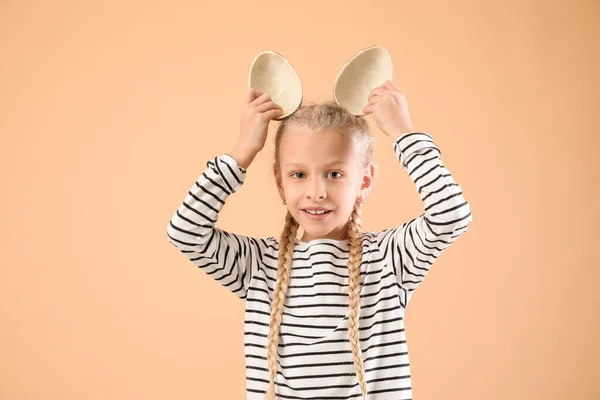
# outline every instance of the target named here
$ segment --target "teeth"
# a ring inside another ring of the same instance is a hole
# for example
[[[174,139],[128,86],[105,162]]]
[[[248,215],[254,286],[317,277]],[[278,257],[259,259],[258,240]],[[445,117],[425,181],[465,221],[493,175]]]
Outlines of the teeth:
[[[307,212],[313,214],[323,214],[327,211],[323,210],[318,211],[308,210],[304,210]]]

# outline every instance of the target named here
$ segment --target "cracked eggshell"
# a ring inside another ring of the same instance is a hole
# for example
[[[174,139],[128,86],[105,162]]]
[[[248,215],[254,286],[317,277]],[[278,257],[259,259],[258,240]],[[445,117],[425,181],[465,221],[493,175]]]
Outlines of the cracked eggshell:
[[[302,86],[298,74],[289,61],[281,55],[273,51],[264,51],[255,56],[252,62],[249,74],[248,83],[249,87],[254,88],[267,93],[271,96],[272,101],[282,107],[284,114],[274,119],[280,120],[290,115],[298,109],[302,102]]]
[[[353,56],[344,66],[338,74],[335,81],[333,92],[334,101],[339,105],[345,107],[351,114],[358,116],[366,115],[362,111],[368,103],[368,98],[371,91],[384,83],[388,80],[392,81],[393,67],[391,56],[385,48],[375,45],[364,49]]]

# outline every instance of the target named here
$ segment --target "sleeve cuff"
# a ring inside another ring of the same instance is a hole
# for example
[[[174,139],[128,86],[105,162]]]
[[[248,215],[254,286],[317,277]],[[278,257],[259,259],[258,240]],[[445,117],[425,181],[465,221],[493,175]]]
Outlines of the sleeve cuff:
[[[223,183],[222,190],[230,194],[236,191],[244,183],[246,176],[246,169],[238,165],[234,158],[227,154],[223,154],[207,161],[207,166],[213,175],[219,179]]]
[[[394,140],[392,146],[400,161],[405,169],[407,166],[407,160],[409,160],[410,156],[419,152],[424,149],[431,148],[435,149],[441,157],[441,152],[433,140],[432,136],[424,132],[409,132],[411,133],[406,133]]]
[[[233,167],[238,168],[241,172],[245,174],[247,171],[247,169],[240,166],[237,162],[233,157],[226,153],[222,155],[221,158],[227,160],[228,163]]]

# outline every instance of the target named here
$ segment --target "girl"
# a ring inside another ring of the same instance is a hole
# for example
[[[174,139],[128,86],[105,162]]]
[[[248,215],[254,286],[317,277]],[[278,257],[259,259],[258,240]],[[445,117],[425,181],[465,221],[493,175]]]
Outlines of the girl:
[[[226,199],[243,185],[248,167],[265,144],[269,122],[284,112],[266,93],[249,88],[242,114],[240,139],[234,149],[207,162],[207,167],[192,187],[167,226],[168,240],[196,265],[246,302],[245,325],[246,400],[265,399],[347,399],[396,400],[412,398],[410,368],[404,328],[404,312],[412,294],[441,253],[466,231],[471,219],[470,206],[450,173],[441,162],[441,154],[430,134],[413,131],[405,96],[388,81],[371,92],[364,113],[373,115],[379,129],[392,140],[392,147],[402,167],[409,173],[424,204],[424,214],[399,226],[375,232],[360,232],[361,211],[364,200],[372,189],[375,167],[372,157],[372,138],[365,118],[355,116],[333,102],[303,106],[281,121],[276,133],[273,171],[277,187],[287,211],[281,237],[254,238],[221,230],[214,225]],[[253,209],[254,213],[269,214],[267,209]],[[299,226],[303,228],[301,240],[296,236]]]

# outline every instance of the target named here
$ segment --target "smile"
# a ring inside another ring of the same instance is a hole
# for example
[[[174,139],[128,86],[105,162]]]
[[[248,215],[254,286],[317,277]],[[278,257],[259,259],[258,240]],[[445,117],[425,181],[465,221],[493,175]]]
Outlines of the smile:
[[[310,212],[306,210],[302,210],[306,217],[312,220],[321,220],[326,218],[331,212],[331,210],[313,211]]]

